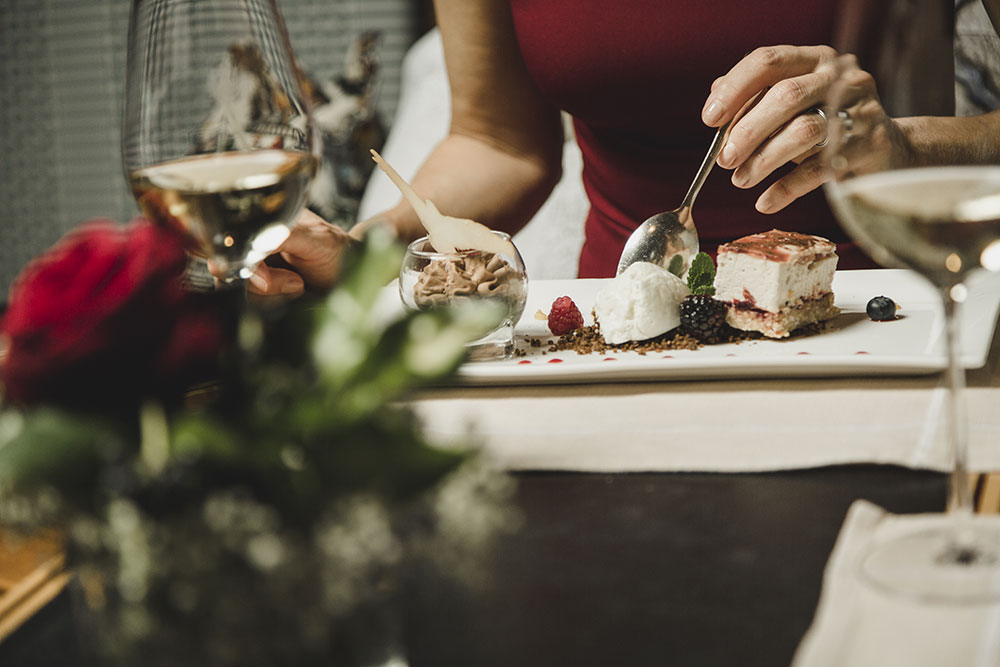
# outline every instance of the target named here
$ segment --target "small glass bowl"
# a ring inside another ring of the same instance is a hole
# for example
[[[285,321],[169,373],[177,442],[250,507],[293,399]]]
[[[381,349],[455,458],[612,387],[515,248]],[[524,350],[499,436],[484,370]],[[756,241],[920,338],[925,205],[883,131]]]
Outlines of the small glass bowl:
[[[503,315],[500,324],[489,334],[468,344],[468,359],[477,361],[509,358],[514,350],[514,327],[525,308],[528,281],[522,257],[512,243],[513,254],[504,253],[496,254],[479,251],[462,251],[451,254],[439,253],[431,246],[425,235],[408,245],[400,271],[399,290],[404,306],[412,310],[426,310],[460,304],[467,299],[488,300],[501,306]],[[502,232],[492,232],[509,242],[511,236]]]

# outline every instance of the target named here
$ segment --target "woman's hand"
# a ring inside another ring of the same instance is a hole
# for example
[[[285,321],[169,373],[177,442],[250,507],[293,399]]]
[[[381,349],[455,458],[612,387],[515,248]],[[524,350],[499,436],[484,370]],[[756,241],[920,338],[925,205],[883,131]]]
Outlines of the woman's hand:
[[[733,170],[732,183],[741,189],[755,187],[782,166],[794,162],[797,166],[769,186],[757,200],[756,209],[764,213],[776,212],[801,196],[819,187],[828,177],[819,155],[829,138],[830,124],[814,109],[823,107],[828,93],[835,82],[846,86],[846,107],[851,119],[849,142],[843,153],[850,163],[845,167],[854,171],[869,171],[891,162],[907,159],[907,143],[901,130],[882,108],[872,76],[859,68],[854,56],[840,56],[828,46],[799,47],[775,46],[756,49],[715,82],[702,113],[703,122],[711,126],[719,126],[731,119],[759,90],[767,91],[758,103],[736,122],[718,160],[719,166]]]
[[[295,297],[302,295],[307,288],[322,291],[331,288],[339,275],[344,253],[350,241],[350,237],[346,231],[328,223],[307,209],[303,209],[285,242],[275,251],[273,264],[267,260],[259,264],[248,282],[248,292],[259,295]],[[281,263],[281,267],[273,265]]]

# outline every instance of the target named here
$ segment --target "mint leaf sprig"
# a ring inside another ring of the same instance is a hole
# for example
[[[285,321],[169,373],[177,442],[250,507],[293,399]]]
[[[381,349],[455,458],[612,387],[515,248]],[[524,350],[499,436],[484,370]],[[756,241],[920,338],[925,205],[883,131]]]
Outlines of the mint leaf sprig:
[[[693,259],[687,275],[687,285],[691,293],[695,295],[704,295],[713,296],[715,292],[714,283],[716,272],[716,268],[711,256],[704,252],[699,252]]]

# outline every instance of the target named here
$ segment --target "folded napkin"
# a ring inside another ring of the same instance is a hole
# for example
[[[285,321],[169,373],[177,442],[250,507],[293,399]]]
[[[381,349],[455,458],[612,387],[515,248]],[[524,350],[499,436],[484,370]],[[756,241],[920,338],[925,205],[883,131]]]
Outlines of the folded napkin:
[[[872,539],[881,539],[897,531],[908,530],[927,522],[929,515],[891,515],[869,502],[858,500],[850,509],[826,568],[820,599],[815,617],[794,658],[793,667],[995,667],[1000,664],[1000,604],[967,606],[924,604],[881,593],[865,584],[859,578],[860,561]],[[989,517],[989,521],[1000,521],[1000,517]]]
[[[509,469],[539,469],[602,472],[661,471],[753,472],[858,463],[894,464],[917,469],[947,470],[951,463],[942,428],[943,393],[935,377],[847,379],[791,379],[506,387],[463,387],[423,392],[410,401],[434,443],[475,442],[500,466]],[[978,385],[967,390],[971,469],[980,472],[1000,469],[1000,382],[988,368],[976,373]]]

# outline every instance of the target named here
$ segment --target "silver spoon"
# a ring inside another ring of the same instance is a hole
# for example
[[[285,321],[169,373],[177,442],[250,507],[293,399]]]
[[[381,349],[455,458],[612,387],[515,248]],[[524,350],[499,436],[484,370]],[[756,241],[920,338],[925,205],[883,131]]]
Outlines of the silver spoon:
[[[709,150],[681,204],[676,210],[654,214],[633,231],[625,245],[617,267],[617,276],[622,273],[635,262],[651,262],[669,270],[682,278],[693,258],[699,251],[698,237],[692,216],[692,206],[729,136],[729,130],[738,118],[754,105],[764,92],[760,91],[730,121],[718,128]]]

